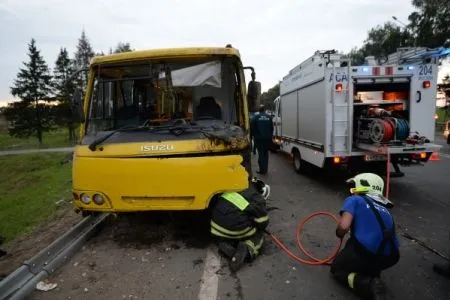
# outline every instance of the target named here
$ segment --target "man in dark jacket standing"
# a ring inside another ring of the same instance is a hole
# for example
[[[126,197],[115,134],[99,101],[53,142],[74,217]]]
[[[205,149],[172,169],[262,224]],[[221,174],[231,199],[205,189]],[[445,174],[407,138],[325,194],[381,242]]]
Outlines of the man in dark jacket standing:
[[[265,113],[265,108],[262,104],[259,109],[259,114],[254,116],[251,122],[251,134],[258,152],[258,159],[259,171],[256,173],[262,174],[266,174],[268,170],[268,154],[270,146],[272,142],[273,128],[272,118]]]
[[[211,231],[212,235],[218,238],[218,243],[219,251],[227,257],[230,261],[230,271],[235,272],[242,267],[246,260],[253,261],[259,253],[264,241],[264,231],[268,224],[269,220],[266,208],[265,201],[269,195],[270,191],[270,187],[260,180],[253,179],[249,184],[248,188],[240,192],[222,193],[211,205],[212,210],[211,225]]]

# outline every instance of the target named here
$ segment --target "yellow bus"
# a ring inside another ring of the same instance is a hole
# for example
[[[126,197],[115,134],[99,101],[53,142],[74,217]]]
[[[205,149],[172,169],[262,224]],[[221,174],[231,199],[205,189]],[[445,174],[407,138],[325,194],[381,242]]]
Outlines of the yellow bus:
[[[94,212],[119,212],[165,210],[201,210],[207,208],[213,196],[226,191],[238,191],[246,188],[252,173],[250,159],[249,112],[254,110],[260,98],[260,83],[255,80],[255,73],[253,67],[244,67],[237,49],[229,45],[225,47],[178,48],[137,51],[94,57],[90,63],[87,87],[83,99],[79,90],[74,93],[72,109],[76,119],[81,122],[80,137],[74,151],[73,159],[72,190],[75,210],[87,214]],[[246,88],[244,69],[250,69],[252,79]]]

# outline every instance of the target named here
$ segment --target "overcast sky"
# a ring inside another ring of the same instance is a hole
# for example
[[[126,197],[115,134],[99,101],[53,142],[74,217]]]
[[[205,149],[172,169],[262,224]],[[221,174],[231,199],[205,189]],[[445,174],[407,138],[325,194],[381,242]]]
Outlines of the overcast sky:
[[[185,46],[224,46],[229,43],[240,50],[244,65],[251,65],[256,68],[257,80],[261,81],[263,91],[271,87],[277,82],[292,68],[318,50],[334,49],[347,52],[354,46],[360,46],[371,27],[389,20],[394,15],[405,22],[412,8],[409,0],[316,0],[312,1],[300,0],[230,0],[226,1],[202,0],[166,0],[162,1],[135,0],[0,0],[0,103],[11,100],[10,87],[23,61],[27,59],[27,45],[31,38],[35,38],[37,46],[52,69],[61,46],[66,47],[72,57],[83,27],[96,53],[104,50],[105,54],[120,41],[129,42],[133,48],[140,49]]]

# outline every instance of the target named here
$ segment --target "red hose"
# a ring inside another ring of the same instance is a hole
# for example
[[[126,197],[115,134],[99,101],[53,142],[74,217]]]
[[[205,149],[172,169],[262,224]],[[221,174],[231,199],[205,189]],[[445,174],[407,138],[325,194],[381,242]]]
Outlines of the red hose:
[[[387,146],[385,147],[387,158],[387,167],[386,182],[385,197],[387,198],[389,197],[390,187],[390,169],[391,159],[389,149]]]
[[[383,120],[384,126],[384,135],[382,139],[382,142],[387,142],[393,139],[394,137],[395,131],[395,127],[393,123],[391,121],[387,120]]]
[[[305,250],[301,242],[301,233],[306,222],[315,217],[320,215],[324,215],[329,217],[333,219],[338,224],[338,218],[333,214],[329,212],[324,211],[320,211],[310,215],[304,219],[300,222],[297,228],[296,235],[296,242],[298,247],[304,255],[312,260],[307,260],[299,257],[292,253],[274,234],[270,233],[269,234],[274,242],[286,253],[292,258],[297,261],[304,264],[311,265],[330,265],[333,260],[337,255],[342,245],[342,239],[340,239],[337,246],[330,256],[324,259],[319,259],[315,257]]]

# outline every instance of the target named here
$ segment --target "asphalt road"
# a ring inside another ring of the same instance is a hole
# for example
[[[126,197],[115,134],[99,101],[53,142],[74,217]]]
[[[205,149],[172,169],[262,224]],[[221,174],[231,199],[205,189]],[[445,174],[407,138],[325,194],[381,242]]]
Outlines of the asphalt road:
[[[23,154],[36,153],[45,153],[64,152],[71,152],[75,149],[72,147],[61,147],[59,148],[53,148],[33,149],[13,150],[8,150],[0,151],[0,156],[15,155]]]
[[[247,265],[235,275],[231,275],[224,259],[220,257],[208,233],[208,220],[206,216],[198,213],[152,213],[124,216],[117,220],[111,220],[98,236],[94,237],[68,264],[50,279],[59,284],[55,290],[34,293],[31,299],[357,299],[352,293],[336,284],[330,276],[328,267],[301,265],[290,258],[267,238],[263,254],[252,265]],[[449,234],[450,220],[447,216],[450,204],[449,190],[450,158],[441,156],[440,161],[433,161],[422,167],[405,168],[406,177],[392,179],[390,198],[397,204],[393,211],[397,223],[411,234],[447,255],[450,250]],[[269,173],[264,178],[271,186],[269,230],[273,232],[294,252],[298,253],[295,244],[295,230],[299,220],[314,212],[321,210],[337,212],[347,192],[344,182],[347,177],[343,174],[298,175],[294,172],[289,158],[281,154],[271,155]],[[401,237],[401,259],[398,265],[382,274],[394,299],[450,299],[450,286],[448,280],[432,272],[432,264],[443,260],[409,239]],[[321,218],[308,223],[303,239],[305,246],[318,256],[323,257],[330,253],[337,241],[333,234],[335,226],[332,221]]]

